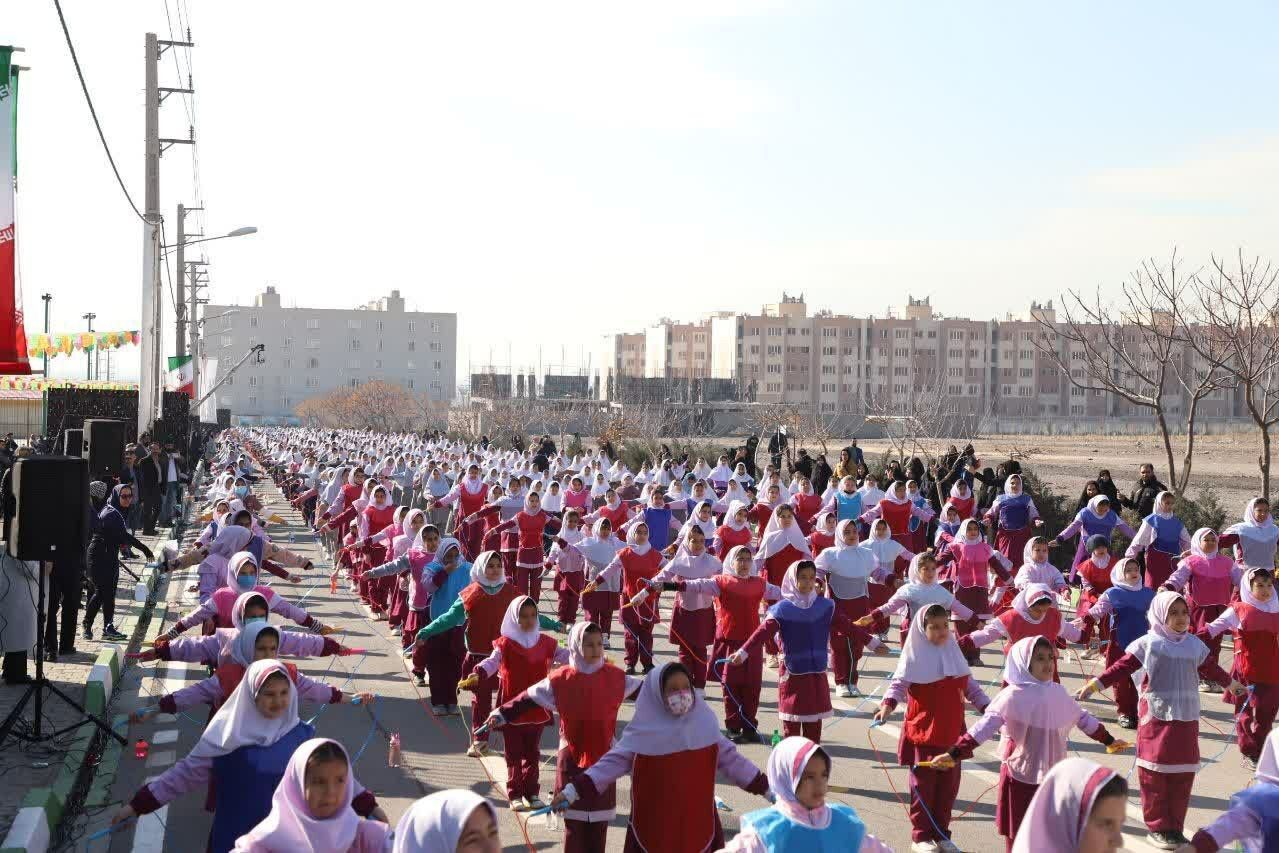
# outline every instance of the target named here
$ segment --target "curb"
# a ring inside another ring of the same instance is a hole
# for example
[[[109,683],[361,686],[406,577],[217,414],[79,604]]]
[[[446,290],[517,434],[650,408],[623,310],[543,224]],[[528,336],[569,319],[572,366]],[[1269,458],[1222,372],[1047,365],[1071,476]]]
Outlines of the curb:
[[[100,735],[96,727],[87,725],[81,727],[63,759],[53,785],[29,790],[0,847],[0,853],[46,853],[73,792],[81,783],[101,800],[105,801],[107,788],[102,787],[102,779],[114,779],[124,752],[117,742]],[[152,566],[143,579],[148,592],[147,600],[142,603],[138,624],[146,624],[145,630],[135,630],[126,647],[111,645],[101,648],[92,666],[85,686],[84,707],[89,713],[100,716],[105,712],[120,678],[126,648],[134,648],[157,637],[167,614],[167,603],[154,601],[163,576],[158,567]],[[112,719],[113,728],[118,729],[127,724],[127,716],[119,715]],[[92,756],[91,751],[100,736],[101,755]]]

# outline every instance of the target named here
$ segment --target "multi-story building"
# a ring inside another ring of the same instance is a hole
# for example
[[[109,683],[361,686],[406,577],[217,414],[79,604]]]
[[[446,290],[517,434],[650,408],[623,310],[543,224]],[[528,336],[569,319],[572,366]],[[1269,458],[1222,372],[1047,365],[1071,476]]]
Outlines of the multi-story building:
[[[909,411],[922,399],[962,416],[990,414],[1003,419],[1086,418],[1090,419],[1138,417],[1144,410],[1113,394],[1079,387],[1070,379],[1083,379],[1087,370],[1083,346],[1046,330],[1044,324],[1058,324],[1053,304],[1032,302],[1028,316],[989,321],[949,317],[934,312],[929,300],[909,298],[903,312],[876,318],[862,318],[822,311],[810,315],[803,297],[783,296],[781,302],[765,305],[757,315],[718,312],[691,324],[664,320],[640,333],[607,335],[598,386],[600,398],[609,397],[607,375],[675,380],[704,377],[735,382],[740,401],[801,405],[826,414]],[[1233,391],[1222,390],[1210,393],[1198,404],[1204,418],[1229,418],[1241,414]],[[1190,403],[1190,396],[1173,375],[1168,378],[1169,414],[1180,414]],[[1188,346],[1174,355],[1182,377],[1203,369],[1201,361]],[[1128,374],[1117,359],[1113,366],[1116,376]],[[1057,359],[1070,367],[1067,377]]]
[[[353,309],[282,307],[280,294],[270,285],[248,306],[214,304],[204,306],[203,350],[205,357],[217,360],[217,382],[254,344],[266,345],[260,364],[252,358],[215,393],[218,408],[229,408],[240,423],[252,423],[289,418],[302,400],[344,386],[355,386],[368,381],[383,380],[438,401],[452,401],[456,391],[457,314],[407,311],[400,291]]]

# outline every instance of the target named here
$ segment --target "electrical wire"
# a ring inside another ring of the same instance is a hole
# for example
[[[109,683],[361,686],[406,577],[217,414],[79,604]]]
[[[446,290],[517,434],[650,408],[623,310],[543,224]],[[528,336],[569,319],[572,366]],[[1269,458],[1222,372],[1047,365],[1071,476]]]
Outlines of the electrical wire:
[[[81,86],[83,94],[104,151],[123,194],[137,217],[145,224],[149,224],[147,219],[141,212],[133,200],[123,180],[107,142],[86,83],[59,0],[54,0],[54,4],[75,70]]]

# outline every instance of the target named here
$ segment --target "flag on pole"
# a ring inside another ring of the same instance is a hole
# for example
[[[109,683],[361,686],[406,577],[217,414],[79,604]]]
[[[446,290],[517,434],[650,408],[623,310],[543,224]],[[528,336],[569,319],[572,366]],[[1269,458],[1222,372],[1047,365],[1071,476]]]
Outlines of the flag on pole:
[[[0,374],[30,375],[23,316],[23,304],[16,272],[16,237],[15,192],[17,171],[16,142],[18,67],[11,65],[12,47],[0,45]]]
[[[192,358],[189,354],[168,358],[168,386],[170,390],[175,390],[194,399],[194,380]]]

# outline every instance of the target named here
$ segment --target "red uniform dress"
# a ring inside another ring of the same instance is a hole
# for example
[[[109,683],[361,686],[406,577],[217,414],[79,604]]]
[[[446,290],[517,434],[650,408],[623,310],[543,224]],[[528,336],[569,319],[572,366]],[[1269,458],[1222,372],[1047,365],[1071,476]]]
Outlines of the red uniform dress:
[[[538,772],[540,765],[539,745],[542,728],[550,722],[550,716],[543,708],[535,707],[517,715],[504,726],[504,757],[508,768],[507,794],[509,799],[537,797],[540,791]],[[494,649],[502,652],[497,676],[500,682],[499,701],[504,703],[514,698],[534,684],[546,677],[558,649],[557,640],[542,634],[529,649],[505,636],[499,636],[493,643]]]
[[[757,731],[759,702],[762,682],[763,654],[758,648],[751,650],[744,665],[733,667],[723,663],[715,666],[714,661],[725,660],[742,646],[760,624],[760,605],[764,598],[768,584],[764,578],[756,576],[743,578],[722,574],[709,579],[692,582],[702,587],[709,580],[719,589],[716,605],[716,631],[711,653],[712,666],[708,674],[708,681],[723,681],[726,729]]]
[[[1243,602],[1234,602],[1230,606],[1237,615],[1240,627],[1235,633],[1233,676],[1251,689],[1242,699],[1235,699],[1227,694],[1228,700],[1235,702],[1237,739],[1241,753],[1256,761],[1273,725],[1279,706],[1279,613],[1269,613]]]
[[[915,551],[915,535],[909,528],[910,521],[913,516],[914,504],[907,500],[897,503],[886,497],[879,502],[880,517],[888,524],[892,538],[908,550]]]
[[[398,582],[398,578],[393,575],[368,581],[360,579],[361,598],[367,600],[375,613],[383,613],[388,609],[391,590]],[[395,505],[389,504],[380,509],[372,504],[366,506],[362,513],[367,525],[367,537],[380,532],[394,522]],[[385,563],[388,549],[381,545],[368,544],[364,548],[363,567],[367,568]]]
[[[491,653],[494,642],[499,636],[503,616],[510,604],[519,594],[511,584],[505,582],[495,593],[489,594],[479,583],[472,583],[465,587],[459,595],[466,613],[465,637],[466,655],[463,662],[462,673],[464,678],[475,672],[480,681],[472,691],[471,709],[473,720],[486,720],[492,709],[493,694],[497,686],[497,678],[475,668]],[[477,741],[488,742],[488,730],[475,737]]]
[[[995,618],[1003,624],[1008,636],[1004,646],[1004,656],[1006,657],[1014,645],[1020,640],[1028,637],[1041,636],[1048,640],[1055,648],[1062,622],[1061,613],[1054,605],[1048,609],[1044,617],[1037,623],[1030,622],[1014,609],[1008,609]],[[1056,658],[1054,658],[1054,681],[1060,681],[1057,669]]]
[[[916,842],[938,842],[944,840],[937,832],[949,833],[953,805],[959,790],[962,771],[958,765],[948,770],[917,767],[919,762],[931,759],[944,752],[965,733],[964,700],[970,676],[950,676],[925,684],[910,684],[907,689],[908,698],[904,724],[898,747],[898,759],[902,766],[911,768],[911,785],[917,796],[912,798],[909,814],[912,827],[912,840]],[[896,701],[890,698],[884,702],[894,708]]]
[[[735,530],[725,524],[718,527],[715,533],[716,550],[714,555],[722,561],[733,547],[740,546],[749,546],[752,538],[752,534],[748,526],[744,526],[739,530]]]
[[[1105,591],[1111,587],[1110,573],[1115,565],[1113,556],[1105,567],[1098,567],[1090,557],[1076,567],[1087,586],[1081,588],[1076,614],[1080,618],[1084,618]],[[1110,637],[1109,619],[1102,621],[1099,637],[1105,643]]]
[[[513,530],[516,534],[515,571],[515,586],[521,593],[528,595],[536,601],[540,600],[541,582],[544,561],[543,536],[548,528],[553,532],[559,529],[560,521],[539,509],[535,514],[524,511],[517,512],[514,517],[497,525],[485,534],[485,547],[491,546],[493,537],[498,534],[507,535]],[[495,515],[500,509],[495,506],[490,506],[481,512]]]
[[[658,594],[654,592],[637,605],[623,607],[621,619],[626,631],[624,660],[630,668],[640,662],[646,671],[653,666],[653,642],[654,626],[660,619],[658,604]],[[616,561],[621,565],[622,595],[625,605],[646,587],[639,582],[655,577],[660,569],[662,554],[652,547],[641,556],[628,546],[617,553]]]
[[[823,503],[821,497],[815,494],[808,494],[798,493],[792,496],[791,503],[797,523],[805,536],[809,535],[812,531],[814,518],[821,508]]]

